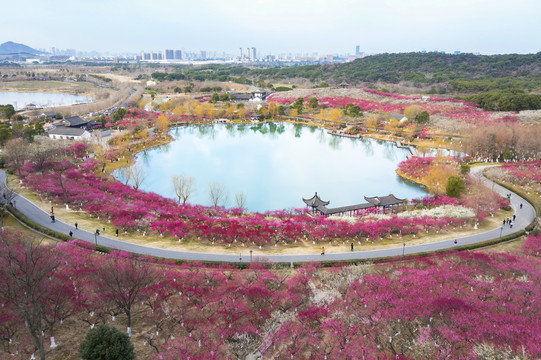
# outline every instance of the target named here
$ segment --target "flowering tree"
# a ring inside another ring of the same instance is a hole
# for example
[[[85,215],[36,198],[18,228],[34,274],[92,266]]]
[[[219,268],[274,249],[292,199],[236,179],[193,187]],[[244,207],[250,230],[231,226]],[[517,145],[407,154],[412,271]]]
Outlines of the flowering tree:
[[[60,260],[52,247],[39,244],[31,244],[15,241],[15,235],[5,231],[0,233],[0,298],[14,314],[23,319],[32,338],[41,360],[45,358],[44,335],[46,331],[50,331],[52,347],[56,346],[54,339],[54,324],[68,316],[72,312],[69,310],[72,299],[73,291],[71,284],[67,284],[63,281],[61,272],[57,272],[62,268]]]
[[[113,304],[123,313],[127,316],[127,333],[131,337],[132,316],[132,312],[134,305],[146,297],[149,288],[155,280],[155,271],[146,262],[140,261],[126,254],[117,253],[113,253],[103,258],[103,261],[98,261],[97,265],[96,280],[97,292],[103,297],[104,301]]]

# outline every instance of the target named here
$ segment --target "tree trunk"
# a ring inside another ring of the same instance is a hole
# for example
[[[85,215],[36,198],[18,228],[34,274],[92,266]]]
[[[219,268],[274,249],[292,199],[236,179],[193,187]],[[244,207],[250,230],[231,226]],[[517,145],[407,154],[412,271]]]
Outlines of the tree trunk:
[[[66,191],[63,184],[62,176],[63,172],[59,173],[59,183],[61,187],[63,193],[64,199],[64,203],[66,204],[68,203],[68,199]]]
[[[127,332],[129,337],[133,336],[132,335],[131,332],[131,311],[129,310],[126,311],[127,319]]]

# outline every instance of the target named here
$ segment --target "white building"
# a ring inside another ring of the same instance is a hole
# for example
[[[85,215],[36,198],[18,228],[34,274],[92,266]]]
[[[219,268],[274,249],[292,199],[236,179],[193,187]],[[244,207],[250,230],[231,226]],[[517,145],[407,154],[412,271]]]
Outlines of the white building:
[[[91,132],[85,129],[81,128],[77,128],[61,126],[58,126],[48,132],[49,138],[57,140],[63,139],[66,140],[89,140],[91,137]]]

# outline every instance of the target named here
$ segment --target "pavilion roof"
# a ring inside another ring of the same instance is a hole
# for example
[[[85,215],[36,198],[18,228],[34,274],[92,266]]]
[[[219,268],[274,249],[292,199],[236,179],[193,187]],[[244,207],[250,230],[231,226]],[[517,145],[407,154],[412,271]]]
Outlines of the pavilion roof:
[[[309,199],[304,199],[303,197],[303,200],[305,204],[314,208],[317,208],[321,206],[325,206],[329,204],[331,202],[329,201],[324,201],[317,195],[317,191],[313,197]]]
[[[390,194],[386,196],[364,197],[366,201],[367,201],[375,206],[386,206],[395,205],[403,203],[405,199],[400,199],[396,197],[392,194]]]

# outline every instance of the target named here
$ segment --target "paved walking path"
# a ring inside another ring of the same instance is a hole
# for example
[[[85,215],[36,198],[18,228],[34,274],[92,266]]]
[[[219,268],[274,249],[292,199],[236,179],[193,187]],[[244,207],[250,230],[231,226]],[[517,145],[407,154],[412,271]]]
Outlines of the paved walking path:
[[[536,215],[535,210],[529,203],[516,194],[512,193],[511,202],[516,218],[512,229],[508,225],[480,233],[458,238],[456,246],[453,239],[424,244],[398,247],[367,251],[359,251],[340,253],[327,253],[333,248],[327,248],[326,255],[314,254],[253,256],[253,261],[263,258],[272,262],[288,262],[334,261],[379,258],[397,256],[447,249],[457,246],[474,244],[508,235],[523,229],[533,221]],[[80,228],[76,230],[72,224],[67,224],[58,219],[52,224],[49,214],[21,195],[17,195],[13,202],[16,208],[29,219],[43,226],[67,235],[72,230],[74,237],[85,241],[128,252],[173,259],[221,262],[233,262],[238,263],[242,256],[242,262],[250,262],[249,249],[243,250],[242,255],[218,254],[182,251],[163,249],[135,244],[102,235],[96,236],[94,228],[89,231]],[[490,187],[505,197],[510,191],[482,177],[482,171],[486,166],[472,167],[472,175],[483,180]],[[0,182],[5,183],[6,176],[5,172],[0,170]],[[523,205],[521,210],[519,204]]]

